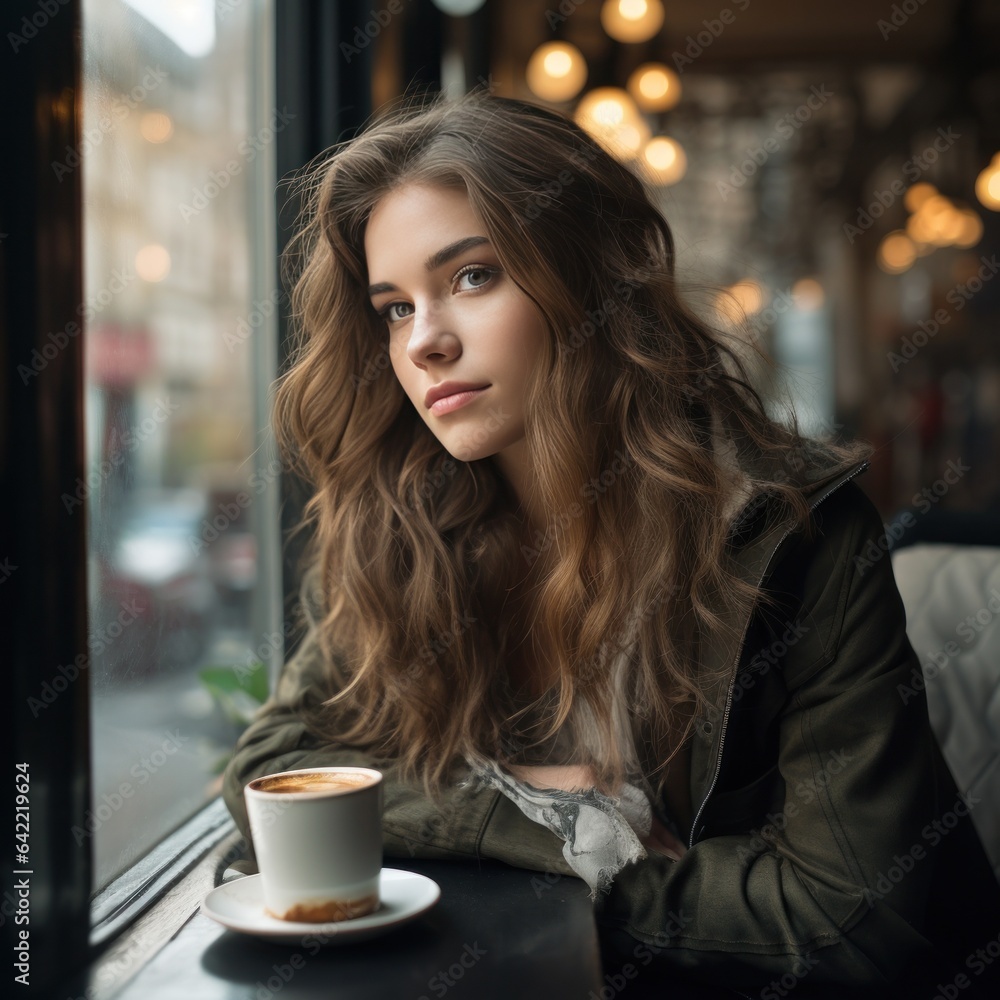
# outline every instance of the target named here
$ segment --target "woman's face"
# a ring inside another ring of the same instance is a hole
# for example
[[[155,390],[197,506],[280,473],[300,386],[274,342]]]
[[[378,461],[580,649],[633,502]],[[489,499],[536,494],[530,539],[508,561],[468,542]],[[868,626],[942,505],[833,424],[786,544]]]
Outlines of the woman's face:
[[[378,202],[366,226],[365,247],[372,305],[385,319],[391,360],[397,379],[424,421],[451,456],[465,462],[497,454],[510,471],[523,460],[525,386],[549,334],[538,309],[502,269],[485,229],[462,190],[408,183]],[[429,409],[425,396],[446,381],[483,389],[464,396],[453,396]]]

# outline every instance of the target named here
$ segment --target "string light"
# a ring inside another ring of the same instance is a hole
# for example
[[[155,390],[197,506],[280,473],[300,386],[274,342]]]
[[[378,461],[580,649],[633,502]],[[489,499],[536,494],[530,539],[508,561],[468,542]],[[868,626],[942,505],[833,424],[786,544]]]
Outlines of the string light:
[[[653,37],[663,25],[665,16],[663,5],[659,0],[606,0],[601,10],[601,22],[608,35],[619,42],[632,43],[645,41]]]
[[[647,63],[639,66],[630,76],[627,83],[627,90],[641,110],[651,112],[665,111],[674,107],[681,98],[681,86],[679,77],[673,70],[660,63]]]
[[[526,71],[526,80],[533,93],[544,100],[555,102],[569,100],[575,97],[583,87],[587,78],[587,65],[579,49],[567,42],[554,41],[539,46],[530,57]]]

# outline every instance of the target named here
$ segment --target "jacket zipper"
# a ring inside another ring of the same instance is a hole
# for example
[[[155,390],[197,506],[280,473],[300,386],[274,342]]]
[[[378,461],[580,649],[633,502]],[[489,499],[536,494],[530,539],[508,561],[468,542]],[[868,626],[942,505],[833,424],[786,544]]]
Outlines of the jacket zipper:
[[[714,772],[711,784],[695,815],[691,828],[688,847],[694,846],[699,821],[703,811],[714,790],[720,772],[726,733],[736,679],[737,667],[743,652],[743,645],[753,612],[751,608],[750,614],[745,620],[736,656],[736,660],[732,666],[732,675],[728,689],[718,753]],[[871,462],[865,458],[851,474],[842,479],[834,486],[809,505],[811,513],[826,499],[842,486],[866,470]],[[789,527],[774,546],[760,575],[757,586],[763,581],[776,554],[785,540],[793,529]]]

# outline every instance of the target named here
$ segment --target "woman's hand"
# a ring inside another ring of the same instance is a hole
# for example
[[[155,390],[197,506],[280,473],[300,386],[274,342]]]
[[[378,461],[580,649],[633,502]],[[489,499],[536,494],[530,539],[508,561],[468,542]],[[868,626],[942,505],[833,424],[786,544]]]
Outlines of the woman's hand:
[[[687,850],[684,844],[667,829],[654,814],[650,834],[641,841],[648,850],[652,850],[678,861],[683,857]]]
[[[511,765],[506,768],[515,779],[539,789],[555,788],[571,792],[581,791],[597,787],[594,775],[590,765]],[[640,841],[645,848],[679,861],[688,849],[654,814],[650,833]],[[602,788],[604,794],[611,794]]]

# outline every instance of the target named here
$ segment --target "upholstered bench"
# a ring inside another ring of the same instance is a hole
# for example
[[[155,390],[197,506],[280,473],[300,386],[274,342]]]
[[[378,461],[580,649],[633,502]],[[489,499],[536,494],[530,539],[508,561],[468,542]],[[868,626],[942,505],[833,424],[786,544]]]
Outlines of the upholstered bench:
[[[960,792],[970,792],[978,801],[972,812],[973,821],[1000,881],[1000,547],[919,542],[893,551],[891,557],[896,581],[906,609],[908,635],[921,664],[931,723]],[[916,676],[908,686],[914,691],[922,681]],[[904,702],[911,693],[904,689],[899,692]]]

